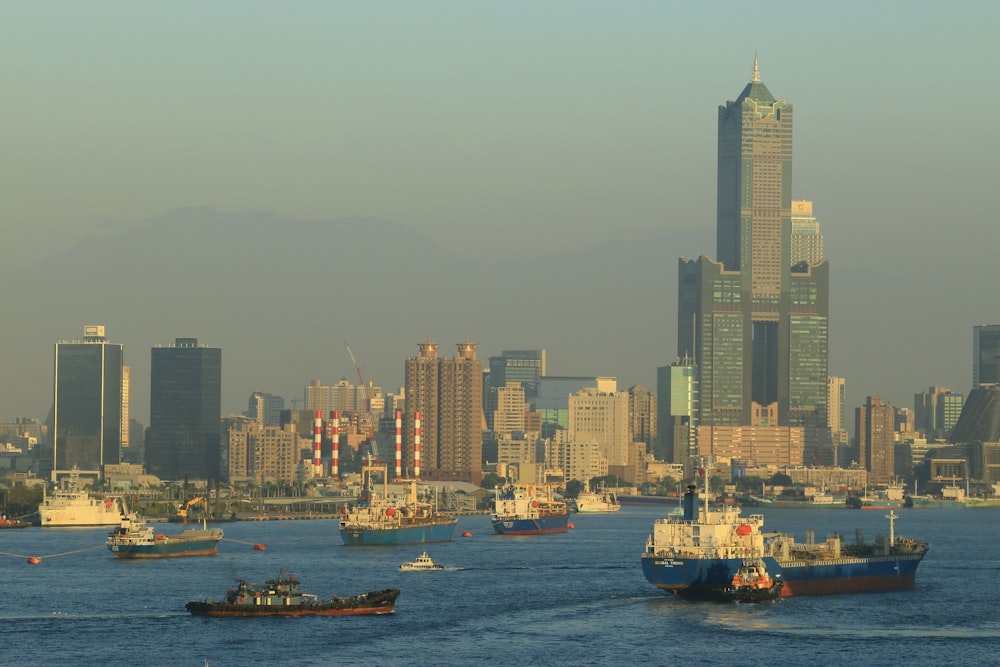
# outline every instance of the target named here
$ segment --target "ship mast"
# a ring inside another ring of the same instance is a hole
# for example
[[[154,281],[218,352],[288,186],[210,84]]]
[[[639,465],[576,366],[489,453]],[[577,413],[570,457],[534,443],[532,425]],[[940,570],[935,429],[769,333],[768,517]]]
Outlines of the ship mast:
[[[895,544],[894,533],[894,521],[899,517],[891,509],[889,513],[884,517],[889,520],[890,524],[890,547]]]

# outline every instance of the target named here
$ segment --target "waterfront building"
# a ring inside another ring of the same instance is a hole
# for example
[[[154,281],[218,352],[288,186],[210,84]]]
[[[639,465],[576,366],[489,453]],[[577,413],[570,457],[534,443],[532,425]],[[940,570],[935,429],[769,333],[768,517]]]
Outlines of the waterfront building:
[[[973,327],[973,389],[982,385],[1000,385],[1000,325],[978,325]]]
[[[121,461],[122,425],[122,412],[123,346],[108,342],[103,325],[86,325],[82,339],[56,342],[54,352],[54,396],[51,434],[53,449],[52,470],[53,478],[74,468],[99,474],[104,464],[116,464]]]
[[[828,321],[829,261],[792,263],[791,242],[792,104],[774,97],[761,81],[755,59],[752,78],[737,99],[718,108],[717,258],[679,259],[678,328],[678,356],[692,355],[699,372],[699,434],[707,427],[753,426],[756,415],[773,415],[775,421],[761,426],[801,428],[818,441],[810,446],[822,447],[827,431]],[[789,432],[787,442],[796,442]]]
[[[198,344],[198,338],[176,338],[174,343],[152,347],[150,373],[150,423],[145,449],[147,471],[165,480],[204,479],[218,477],[220,473],[220,434],[222,363],[222,350]]]
[[[609,466],[628,466],[635,463],[631,448],[632,439],[629,432],[629,394],[625,392],[609,392],[599,391],[595,386],[581,389],[568,397],[568,438],[570,442],[585,443],[596,443],[600,452],[607,460]]]
[[[587,484],[595,477],[602,477],[609,474],[609,463],[600,446],[597,442],[593,441],[588,442],[574,439],[569,431],[559,431],[551,438],[546,441],[545,455],[546,467],[553,470],[561,470],[565,480],[575,479]]]
[[[870,473],[870,480],[875,484],[889,484],[895,476],[894,456],[895,424],[895,408],[879,396],[868,396],[865,405],[855,408],[855,431],[858,441],[859,465]]]
[[[259,483],[269,482],[292,483],[302,480],[303,469],[299,464],[304,460],[303,451],[309,452],[311,441],[297,434],[292,423],[282,426],[268,425],[249,419],[228,419],[224,439],[225,476],[229,483],[252,481]]]

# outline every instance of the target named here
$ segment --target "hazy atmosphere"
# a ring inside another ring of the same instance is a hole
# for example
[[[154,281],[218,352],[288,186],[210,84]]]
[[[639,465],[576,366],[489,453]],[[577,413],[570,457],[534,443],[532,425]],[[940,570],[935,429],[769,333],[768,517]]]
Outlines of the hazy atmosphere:
[[[0,415],[44,417],[52,403],[53,343],[82,337],[83,324],[103,324],[133,370],[132,412],[141,421],[148,419],[150,347],[189,336],[223,350],[223,413],[240,412],[255,389],[298,399],[308,381],[356,377],[343,340],[348,339],[366,378],[393,392],[403,383],[404,360],[429,338],[448,356],[468,337],[483,360],[505,349],[546,348],[552,375],[609,375],[655,389],[655,368],[675,359],[677,257],[715,256],[717,107],[738,95],[750,78],[755,53],[769,91],[795,105],[793,199],[812,199],[831,265],[830,375],[846,376],[850,409],[873,393],[912,408],[913,394],[939,384],[967,394],[972,384],[972,326],[1000,323],[995,192],[1000,166],[1000,133],[996,129],[999,4],[984,2],[701,3],[607,2],[159,2],[90,3],[3,3],[1,71],[5,89],[0,209],[0,294],[5,312],[0,350]]]

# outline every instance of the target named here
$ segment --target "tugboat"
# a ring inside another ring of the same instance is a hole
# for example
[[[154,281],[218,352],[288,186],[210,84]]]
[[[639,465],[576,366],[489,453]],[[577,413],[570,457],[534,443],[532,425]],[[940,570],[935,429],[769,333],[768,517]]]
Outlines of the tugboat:
[[[381,615],[393,613],[395,600],[400,593],[399,589],[385,589],[348,597],[334,597],[327,600],[320,600],[314,595],[301,592],[299,581],[282,570],[278,578],[270,580],[262,585],[249,583],[241,580],[237,588],[229,590],[223,602],[215,602],[209,598],[201,602],[194,601],[186,603],[186,608],[192,615],[218,617],[305,616]]]
[[[444,566],[435,563],[426,551],[413,561],[404,562],[400,566],[400,571],[424,571],[443,570]]]
[[[30,523],[17,518],[8,518],[5,514],[0,517],[0,529],[5,529],[26,528],[30,526]]]
[[[753,603],[772,601],[780,597],[784,582],[778,574],[772,577],[767,573],[766,568],[762,560],[758,559],[745,559],[733,577],[730,586],[722,590],[722,597],[736,602]]]

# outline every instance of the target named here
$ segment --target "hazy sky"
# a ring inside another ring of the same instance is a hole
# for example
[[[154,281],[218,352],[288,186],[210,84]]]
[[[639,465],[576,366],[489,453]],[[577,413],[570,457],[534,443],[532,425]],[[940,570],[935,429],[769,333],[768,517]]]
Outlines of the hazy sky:
[[[578,247],[614,238],[640,239],[667,228],[714,228],[717,107],[741,92],[757,52],[763,80],[774,95],[795,105],[793,197],[813,200],[833,269],[832,374],[847,358],[877,350],[870,362],[886,365],[887,387],[866,389],[906,406],[915,391],[939,383],[967,392],[971,382],[971,326],[1000,321],[996,190],[1000,170],[998,4],[994,2],[353,2],[128,2],[0,3],[0,69],[4,90],[0,179],[0,272],[24,267],[89,235],[117,233],[123,226],[177,207],[202,205],[232,211],[264,209],[307,219],[373,215],[411,227],[456,250],[540,253],[551,247]],[[837,296],[851,285],[870,287],[870,300],[847,303]],[[895,336],[910,340],[905,354],[890,343]],[[52,341],[77,332],[43,332]]]

